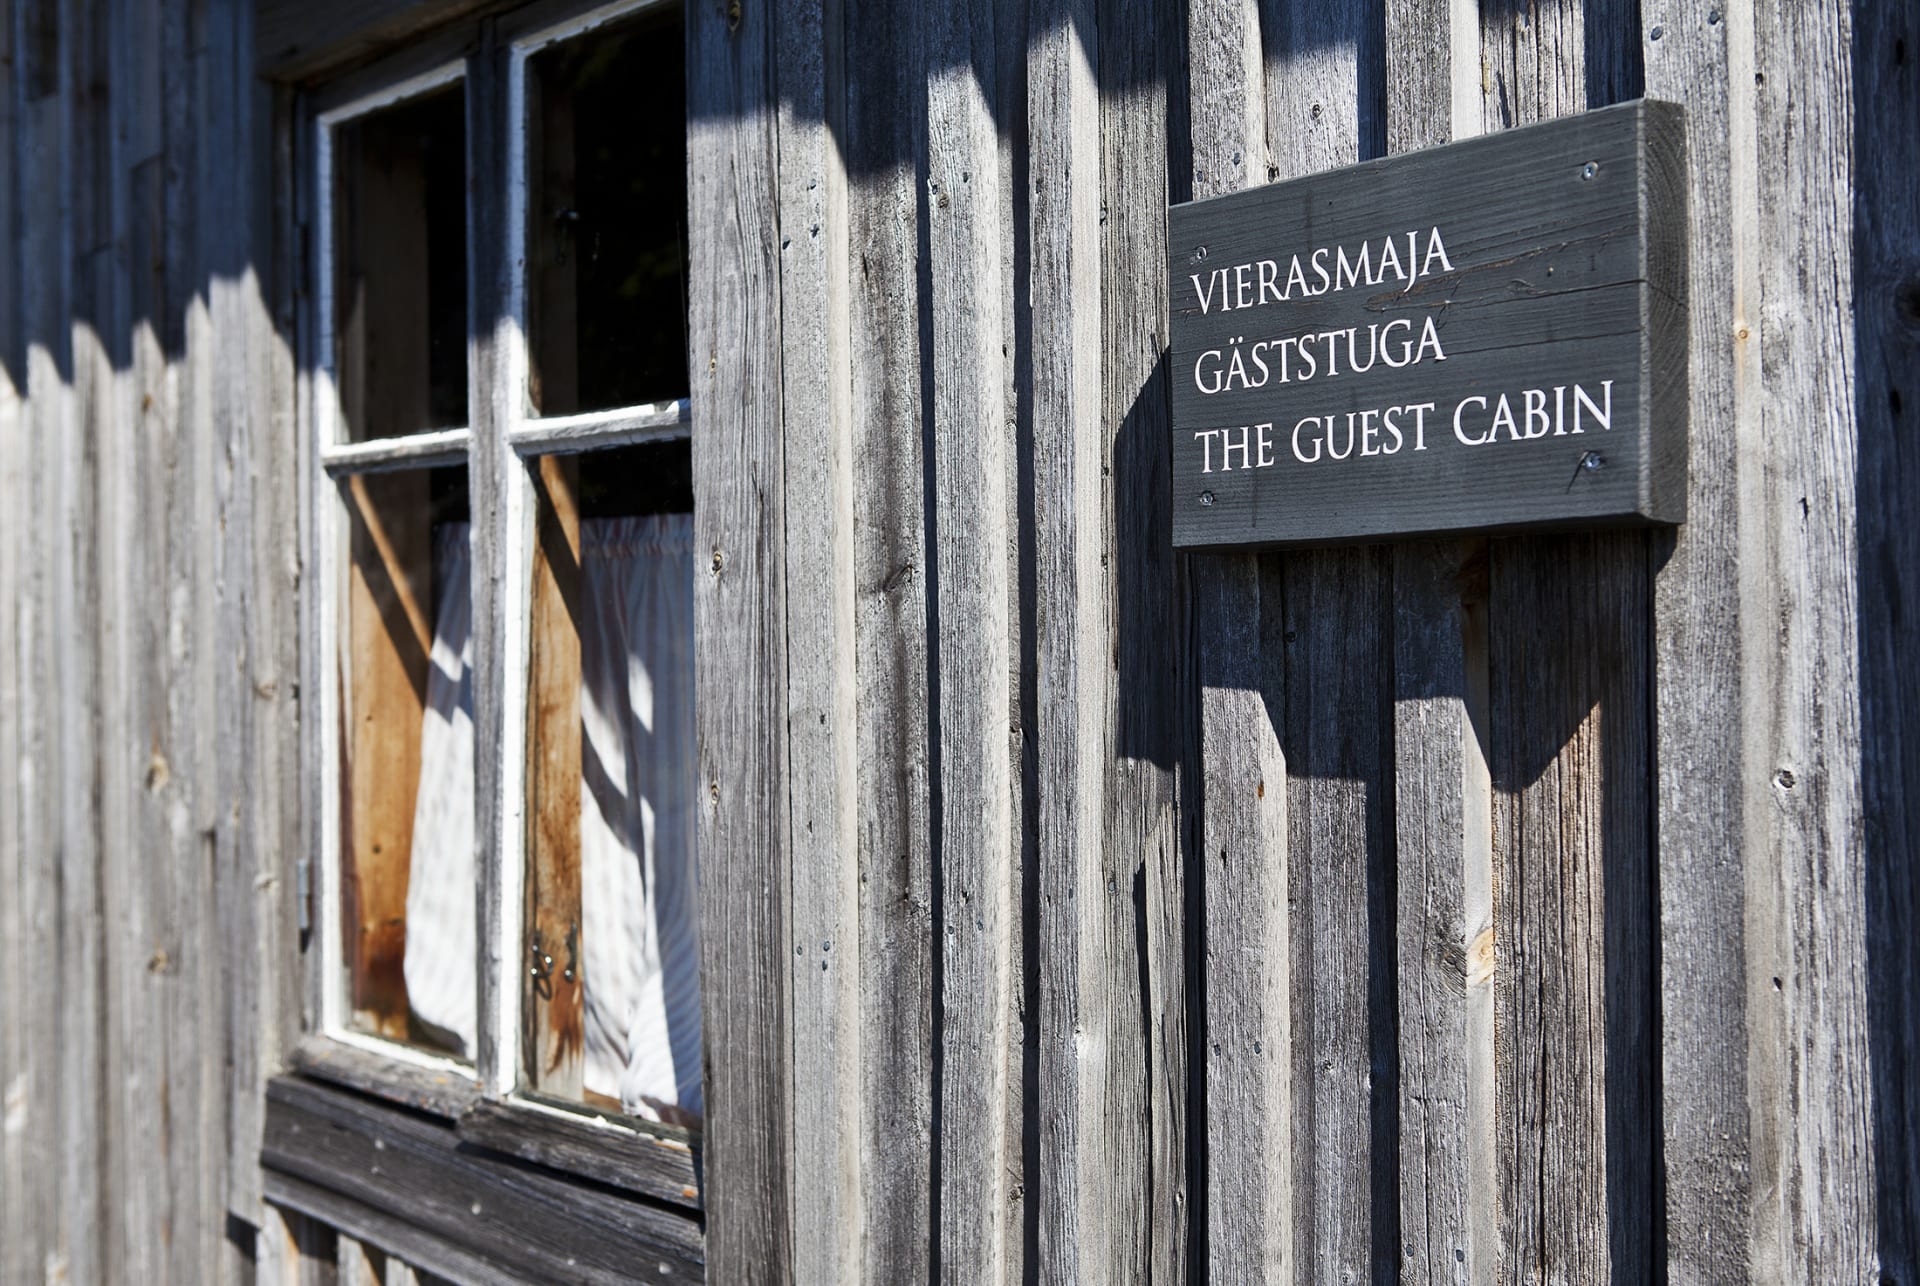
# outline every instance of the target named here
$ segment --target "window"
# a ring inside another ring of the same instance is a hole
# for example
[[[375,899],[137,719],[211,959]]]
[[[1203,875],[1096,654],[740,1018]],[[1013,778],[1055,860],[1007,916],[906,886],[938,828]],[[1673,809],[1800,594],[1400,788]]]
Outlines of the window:
[[[698,881],[694,844],[692,491],[687,341],[684,39],[677,7],[635,0],[565,15],[550,3],[488,21],[501,60],[462,53],[407,75],[375,67],[314,99],[312,176],[311,617],[317,624],[317,947],[320,1038],[416,1084],[423,1073],[508,1105],[598,1113],[633,1128],[698,1129],[702,1115]],[[477,155],[476,138],[503,138],[504,157]]]

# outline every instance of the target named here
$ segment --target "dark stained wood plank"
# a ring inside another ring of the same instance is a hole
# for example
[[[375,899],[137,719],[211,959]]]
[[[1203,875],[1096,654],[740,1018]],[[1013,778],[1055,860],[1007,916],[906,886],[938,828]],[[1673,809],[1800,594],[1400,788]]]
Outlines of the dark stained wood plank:
[[[700,553],[695,587],[696,733],[701,804],[696,836],[702,871],[702,986],[711,1263],[714,1279],[742,1283],[786,1281],[791,1274],[788,1061],[791,1055],[790,890],[784,550],[776,152],[772,15],[755,6],[731,12],[700,5],[686,14],[690,97],[688,152],[692,394],[696,548]]]
[[[1853,5],[1852,100],[1856,105],[1853,139],[1855,389],[1861,662],[1866,919],[1878,1246],[1882,1276],[1906,1282],[1920,1276],[1920,1069],[1920,877],[1910,856],[1920,850],[1920,730],[1910,696],[1920,689],[1920,645],[1913,617],[1899,605],[1920,601],[1920,557],[1912,515],[1920,511],[1920,473],[1904,439],[1920,408],[1920,279],[1910,252],[1920,241],[1920,215],[1910,179],[1920,161],[1920,133],[1909,126],[1920,117],[1920,28],[1911,7]],[[1828,63],[1816,75],[1835,93],[1839,68]]]
[[[1672,172],[1681,150],[1679,114],[1668,105],[1642,101],[1403,156],[1353,164],[1169,212],[1172,257],[1175,543],[1182,548],[1307,545],[1438,533],[1675,522],[1683,516],[1685,345],[1678,342],[1671,267],[1683,259]],[[1329,265],[1333,275],[1316,295],[1311,276]]]
[[[901,3],[844,26],[852,440],[853,444],[857,814],[861,1173],[894,1176],[891,1182],[863,1182],[860,1280],[874,1284],[916,1279],[928,1273],[933,1168],[933,890],[935,875],[930,774],[928,574],[921,318],[919,190],[913,159],[926,150],[923,46],[914,25],[917,6]]]
[[[787,621],[793,943],[793,1046],[789,1071],[793,1104],[788,1166],[808,1180],[795,1183],[792,1213],[793,1276],[799,1281],[857,1281],[864,1237],[862,1068],[860,871],[856,693],[855,469],[852,400],[848,175],[833,133],[846,125],[846,34],[841,7],[804,3],[783,4],[776,13],[783,395],[786,471]]]

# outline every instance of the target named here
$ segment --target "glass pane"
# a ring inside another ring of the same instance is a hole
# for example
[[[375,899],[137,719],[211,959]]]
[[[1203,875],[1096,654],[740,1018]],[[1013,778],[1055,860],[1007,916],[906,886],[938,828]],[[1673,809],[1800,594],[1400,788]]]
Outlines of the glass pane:
[[[475,1035],[475,924],[473,710],[469,535],[466,469],[459,467],[350,477],[339,484],[350,516],[338,657],[341,711],[341,896],[350,1024],[357,1030],[470,1059]]]
[[[686,186],[684,45],[680,12],[669,9],[556,44],[529,59],[527,290],[532,403],[538,415],[555,415],[670,400],[687,396]]]
[[[539,459],[532,464],[539,513],[533,562],[529,699],[527,1080],[541,1092],[689,1127],[699,1126],[702,1110],[699,978],[699,899],[694,842],[692,551],[690,460],[685,441]]]
[[[457,84],[335,126],[335,358],[341,407],[349,440],[360,441],[464,425],[467,421],[466,136],[464,90]]]

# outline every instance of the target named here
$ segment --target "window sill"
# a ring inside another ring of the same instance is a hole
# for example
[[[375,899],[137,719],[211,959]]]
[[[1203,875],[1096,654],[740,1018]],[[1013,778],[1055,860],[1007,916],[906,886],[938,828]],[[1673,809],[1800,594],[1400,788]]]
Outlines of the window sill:
[[[427,1268],[485,1280],[629,1280],[643,1268],[647,1280],[694,1283],[704,1280],[704,1233],[696,1211],[614,1191],[492,1150],[449,1122],[308,1077],[289,1074],[270,1081],[261,1161],[267,1198],[327,1221]]]

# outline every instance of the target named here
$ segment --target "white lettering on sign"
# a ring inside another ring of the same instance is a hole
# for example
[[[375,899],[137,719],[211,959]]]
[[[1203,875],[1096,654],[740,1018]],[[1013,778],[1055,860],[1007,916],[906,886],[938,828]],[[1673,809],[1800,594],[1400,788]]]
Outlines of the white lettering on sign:
[[[1394,370],[1427,361],[1447,360],[1433,317],[1422,318],[1417,337],[1413,320],[1404,318],[1274,339],[1259,339],[1249,344],[1243,335],[1230,339],[1227,348],[1206,350],[1197,357],[1192,374],[1195,387],[1203,396],[1350,374],[1365,374],[1378,364]]]
[[[1601,381],[1597,397],[1581,384],[1519,390],[1518,394],[1471,395],[1460,400],[1450,412],[1454,437],[1464,446],[1485,446],[1501,441],[1521,442],[1547,437],[1585,434],[1589,425],[1608,432],[1612,426],[1612,379]],[[1290,441],[1292,458],[1302,465],[1427,451],[1427,416],[1438,409],[1433,401],[1302,416],[1291,428]],[[1272,447],[1273,422],[1193,431],[1193,439],[1202,444],[1202,474],[1271,467],[1276,461]]]
[[[1400,257],[1400,235],[1383,237],[1376,243],[1363,242],[1351,252],[1347,246],[1320,247],[1301,253],[1290,255],[1283,285],[1278,258],[1254,260],[1191,276],[1202,314],[1250,308],[1364,286],[1371,289],[1391,280],[1407,287],[1420,278],[1454,270],[1437,225],[1423,234],[1416,230],[1404,232],[1405,258]]]

